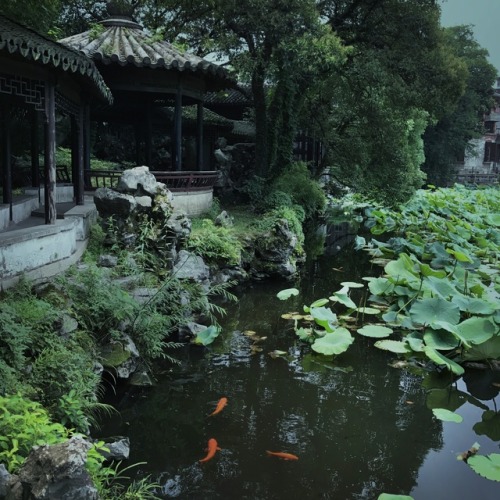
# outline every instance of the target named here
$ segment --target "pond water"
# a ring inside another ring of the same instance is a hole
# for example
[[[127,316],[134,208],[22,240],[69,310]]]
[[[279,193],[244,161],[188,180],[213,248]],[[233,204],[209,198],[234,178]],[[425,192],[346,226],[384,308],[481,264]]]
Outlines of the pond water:
[[[253,284],[238,291],[239,303],[228,305],[221,336],[208,348],[189,346],[173,353],[183,362],[179,367],[167,367],[155,387],[145,390],[132,390],[116,395],[113,402],[121,413],[102,426],[101,435],[127,435],[132,443],[129,463],[148,462],[136,469],[139,477],[148,474],[161,485],[158,497],[191,499],[376,499],[381,492],[411,495],[415,500],[479,499],[500,499],[500,484],[480,477],[456,457],[478,441],[481,454],[499,453],[500,431],[499,416],[495,401],[500,386],[500,374],[475,370],[450,386],[450,377],[428,377],[422,386],[422,375],[389,366],[395,355],[374,348],[372,340],[358,335],[350,349],[333,362],[315,354],[295,337],[291,323],[281,318],[282,313],[301,310],[303,305],[329,295],[340,288],[340,281],[359,281],[362,276],[381,274],[380,268],[371,265],[365,253],[352,250],[352,236],[341,232],[329,236],[330,244],[324,254],[308,264],[297,283],[279,282]],[[433,407],[448,408],[463,416],[463,423],[440,422],[432,414]],[[209,438],[215,438],[221,450],[209,462],[201,463]],[[293,285],[300,289],[300,296],[284,301],[276,299],[276,292]],[[266,454],[266,450],[286,452],[299,456],[298,461],[286,461]],[[257,344],[263,351],[255,353],[252,340],[243,333],[250,329],[266,339]],[[208,417],[221,397],[228,398],[228,404],[218,415]],[[272,358],[268,353],[276,349],[288,352],[286,358]]]

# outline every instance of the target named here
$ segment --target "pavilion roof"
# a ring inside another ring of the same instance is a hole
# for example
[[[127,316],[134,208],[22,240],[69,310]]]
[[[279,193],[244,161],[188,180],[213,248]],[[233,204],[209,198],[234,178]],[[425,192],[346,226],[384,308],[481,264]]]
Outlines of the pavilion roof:
[[[49,67],[56,68],[68,73],[83,77],[90,80],[98,94],[108,102],[112,102],[112,96],[110,91],[92,60],[77,51],[52,40],[0,14],[0,52],[7,52]]]
[[[146,33],[141,25],[126,16],[114,16],[101,22],[104,29],[101,33],[94,29],[62,39],[60,42],[84,53],[95,61],[99,61],[106,65],[115,64],[123,66],[132,65],[137,67],[156,68],[181,72],[190,72],[204,77],[209,83],[208,90],[217,90],[234,86],[234,83],[225,69],[218,65],[195,55],[180,50],[168,42],[161,40],[157,40]]]

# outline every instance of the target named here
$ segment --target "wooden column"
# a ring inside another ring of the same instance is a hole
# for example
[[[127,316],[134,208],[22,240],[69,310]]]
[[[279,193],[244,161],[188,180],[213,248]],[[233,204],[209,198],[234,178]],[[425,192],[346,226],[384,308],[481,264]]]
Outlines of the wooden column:
[[[85,175],[85,172],[90,171],[91,146],[90,142],[90,107],[88,103],[84,103],[81,110],[81,114],[82,132],[81,131],[82,149],[83,171],[84,181],[83,186],[88,185],[89,189],[90,187],[91,181],[90,177]]]
[[[138,123],[134,124],[135,147],[136,166],[141,164],[141,156],[140,151],[141,153],[141,148],[140,141],[141,143],[140,134],[140,127]]]
[[[146,117],[145,138],[145,163],[151,170],[152,152],[152,104],[150,100],[147,105]]]
[[[78,115],[71,115],[72,161],[72,177],[74,197],[75,203],[78,205],[84,205],[84,125],[84,106],[80,106]]]
[[[31,116],[31,155],[32,187],[40,188],[40,165],[39,158],[40,148],[38,131],[39,125],[39,113],[34,109],[30,112]]]
[[[45,131],[44,170],[45,176],[45,182],[44,186],[45,190],[44,196],[45,200],[45,224],[54,224],[57,218],[56,201],[55,193],[56,185],[56,175],[55,152],[56,148],[55,113],[55,85],[51,82],[46,82],[45,93],[45,123],[44,127]]]
[[[180,82],[177,89],[175,102],[174,121],[174,131],[173,135],[174,139],[173,144],[173,166],[175,171],[182,171],[182,86]]]
[[[1,136],[2,156],[1,160],[2,166],[2,185],[3,183],[2,194],[3,197],[2,204],[9,204],[9,220],[13,221],[12,204],[12,176],[11,153],[11,141],[10,118],[10,106],[7,104],[2,106],[0,110],[1,118]]]
[[[203,101],[199,101],[197,105],[197,126],[196,149],[196,162],[198,171],[204,170],[203,161],[203,130],[204,112]]]

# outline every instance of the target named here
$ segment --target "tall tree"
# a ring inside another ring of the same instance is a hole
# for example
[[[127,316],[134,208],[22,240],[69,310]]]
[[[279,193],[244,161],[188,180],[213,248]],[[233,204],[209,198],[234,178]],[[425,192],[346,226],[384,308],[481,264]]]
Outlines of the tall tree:
[[[0,12],[15,21],[23,24],[42,34],[50,35],[56,24],[61,6],[61,0],[26,0],[22,1],[16,0],[2,0]]]

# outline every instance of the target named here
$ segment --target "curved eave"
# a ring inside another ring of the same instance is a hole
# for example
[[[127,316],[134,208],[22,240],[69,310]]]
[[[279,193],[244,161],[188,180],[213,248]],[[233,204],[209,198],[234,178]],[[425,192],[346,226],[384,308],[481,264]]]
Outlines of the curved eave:
[[[106,65],[133,66],[137,67],[191,73],[207,80],[207,90],[216,90],[234,87],[235,82],[222,67],[192,54],[181,52],[168,42],[162,41],[154,41],[145,34],[141,29],[125,26],[114,26],[109,27],[102,33],[95,38],[90,30],[61,40],[60,42],[90,57],[96,62]]]
[[[110,91],[96,67],[93,61],[79,52],[53,41],[34,31],[19,24],[0,14],[0,52],[7,52],[12,55],[17,55],[25,59],[84,78],[87,82],[91,82],[97,95],[108,102],[112,102],[112,96]]]

